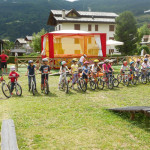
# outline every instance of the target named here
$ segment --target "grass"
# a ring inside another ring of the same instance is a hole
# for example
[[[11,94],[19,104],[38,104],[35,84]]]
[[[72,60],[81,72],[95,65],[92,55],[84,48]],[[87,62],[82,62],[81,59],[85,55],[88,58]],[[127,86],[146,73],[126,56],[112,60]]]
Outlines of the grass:
[[[150,144],[149,140],[150,138],[150,125],[146,126],[143,115],[137,115],[135,121],[129,121],[129,114],[120,114],[107,111],[106,108],[129,106],[146,106],[150,105],[150,99],[149,95],[150,87],[149,85],[141,85],[125,87],[121,85],[113,90],[104,89],[102,92],[98,90],[94,91],[88,90],[85,94],[77,90],[70,90],[70,92],[67,96],[65,93],[58,90],[58,77],[50,77],[49,80],[51,93],[47,96],[40,93],[40,77],[38,74],[37,79],[39,95],[33,97],[31,93],[28,92],[27,82],[27,78],[25,75],[25,69],[19,69],[19,73],[21,74],[19,81],[23,88],[23,97],[18,97],[14,96],[8,100],[1,94],[0,107],[1,123],[3,119],[7,119],[10,118],[14,120],[16,128],[18,142],[20,150],[54,150],[52,149],[61,150],[63,149],[68,150],[106,150],[149,150]],[[114,68],[118,71],[119,67],[117,66]]]

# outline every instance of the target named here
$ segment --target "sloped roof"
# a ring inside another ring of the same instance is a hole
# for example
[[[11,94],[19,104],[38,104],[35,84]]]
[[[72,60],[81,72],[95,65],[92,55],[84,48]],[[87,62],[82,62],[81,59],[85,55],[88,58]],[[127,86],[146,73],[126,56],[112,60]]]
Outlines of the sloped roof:
[[[26,50],[24,49],[11,49],[10,52],[13,53],[26,53]]]
[[[26,44],[28,42],[24,41],[26,40],[22,38],[19,38],[15,40],[17,41],[21,44]]]
[[[115,13],[107,12],[97,12],[81,11],[77,11],[74,9],[70,9],[72,10],[65,10],[65,14],[66,16],[64,19],[62,16],[62,10],[51,10],[47,24],[50,25],[57,25],[58,23],[65,22],[75,22],[92,23],[110,23],[115,24],[115,18],[119,16]],[[67,15],[71,12],[75,12],[73,13],[79,14],[75,17],[70,17]]]
[[[34,37],[30,36],[26,36],[26,39],[30,41],[32,41],[32,38]]]

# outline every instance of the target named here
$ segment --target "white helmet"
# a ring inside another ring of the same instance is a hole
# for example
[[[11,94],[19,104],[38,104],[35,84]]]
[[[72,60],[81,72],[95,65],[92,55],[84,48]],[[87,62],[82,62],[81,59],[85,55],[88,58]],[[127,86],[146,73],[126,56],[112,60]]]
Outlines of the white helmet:
[[[10,69],[11,71],[15,71],[15,66],[12,66]]]
[[[48,59],[47,58],[43,58],[42,61],[44,62],[48,62]]]
[[[103,61],[106,63],[109,63],[109,60],[107,59]]]
[[[67,61],[62,61],[61,64],[62,65],[68,64],[65,62]]]

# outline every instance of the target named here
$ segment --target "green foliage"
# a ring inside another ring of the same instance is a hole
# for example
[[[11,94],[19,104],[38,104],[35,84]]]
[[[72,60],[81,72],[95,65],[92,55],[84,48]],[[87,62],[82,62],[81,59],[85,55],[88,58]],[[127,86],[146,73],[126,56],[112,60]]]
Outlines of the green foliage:
[[[124,45],[122,46],[117,46],[118,50],[123,54],[130,55],[128,54],[132,55],[136,50],[136,43],[138,38],[137,37],[137,29],[136,22],[135,18],[131,12],[127,11],[120,14],[120,15],[116,20],[117,25],[116,28],[115,38],[116,40],[124,42]]]
[[[4,50],[9,50],[14,48],[14,42],[6,41],[4,42],[7,44],[4,44]]]
[[[31,46],[34,50],[36,52],[40,52],[41,50],[41,36],[45,34],[46,33],[45,29],[42,29],[41,31],[36,34],[35,32],[33,35],[33,39],[31,45]]]
[[[144,49],[148,55],[150,52],[150,50],[148,46],[147,45],[143,45],[139,47],[138,50],[138,54],[141,54],[141,51]]]
[[[145,35],[150,35],[150,29],[148,28],[148,24],[145,24],[139,28],[138,31],[139,41],[141,41],[142,37]]]

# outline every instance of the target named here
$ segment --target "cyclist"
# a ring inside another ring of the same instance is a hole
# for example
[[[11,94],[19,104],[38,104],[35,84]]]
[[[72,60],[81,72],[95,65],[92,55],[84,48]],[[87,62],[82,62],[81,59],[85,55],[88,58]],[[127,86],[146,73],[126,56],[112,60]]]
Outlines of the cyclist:
[[[141,66],[141,70],[143,73],[144,74],[148,73],[146,72],[149,71],[150,65],[149,67],[148,60],[147,58],[144,58],[144,61]]]
[[[113,74],[111,73],[115,70],[111,67],[110,62],[107,58],[104,62],[104,63],[102,67],[102,68],[104,75],[104,81],[108,78],[108,74]]]
[[[74,89],[74,85],[77,81],[77,86],[78,84],[78,66],[77,62],[78,62],[77,58],[74,58],[72,61],[73,65],[72,63],[71,67],[72,81],[72,89]]]
[[[93,64],[91,69],[92,75],[92,76],[95,80],[98,75],[98,68],[100,72],[102,70],[100,66],[98,65],[99,61],[97,58],[95,61],[94,59],[94,64]]]
[[[15,70],[15,66],[12,66],[10,69],[11,71],[8,78],[11,79],[11,83],[10,92],[12,96],[13,94],[12,93],[14,89],[15,83],[15,82],[19,76],[19,75]]]
[[[44,84],[45,76],[48,81],[48,75],[50,72],[50,68],[48,64],[48,59],[47,58],[43,58],[42,60],[43,64],[40,69],[41,75],[41,91],[43,92],[44,88]]]
[[[129,69],[129,65],[128,67],[127,61],[124,61],[122,66],[121,67],[121,74],[124,74],[126,70],[127,72]]]
[[[86,84],[88,80],[88,76],[90,68],[88,67],[89,63],[90,62],[86,61],[85,60],[82,72],[82,78],[86,80]]]
[[[27,72],[26,75],[28,75],[28,80],[29,92],[31,88],[31,78],[33,78],[33,80],[35,84],[35,91],[36,89],[36,76],[35,78],[36,67],[33,62],[33,60],[29,60],[28,64],[29,64],[27,68]],[[31,77],[32,75],[33,77]]]
[[[64,77],[66,82],[67,82],[66,75],[66,71],[69,71],[70,73],[70,71],[66,65],[67,65],[66,61],[62,61],[61,63],[60,72],[59,70],[60,75],[59,82],[59,88],[60,90],[60,85],[62,81],[63,77]]]
[[[135,71],[134,62],[135,61],[131,61],[130,64],[130,72],[131,74]]]
[[[86,57],[88,57],[84,54],[85,55],[81,56],[79,61],[78,64],[81,64],[82,67],[84,63],[85,60],[86,62]]]
[[[138,76],[141,66],[141,62],[140,64],[141,60],[139,59],[138,58],[135,64],[135,71],[137,76]]]

